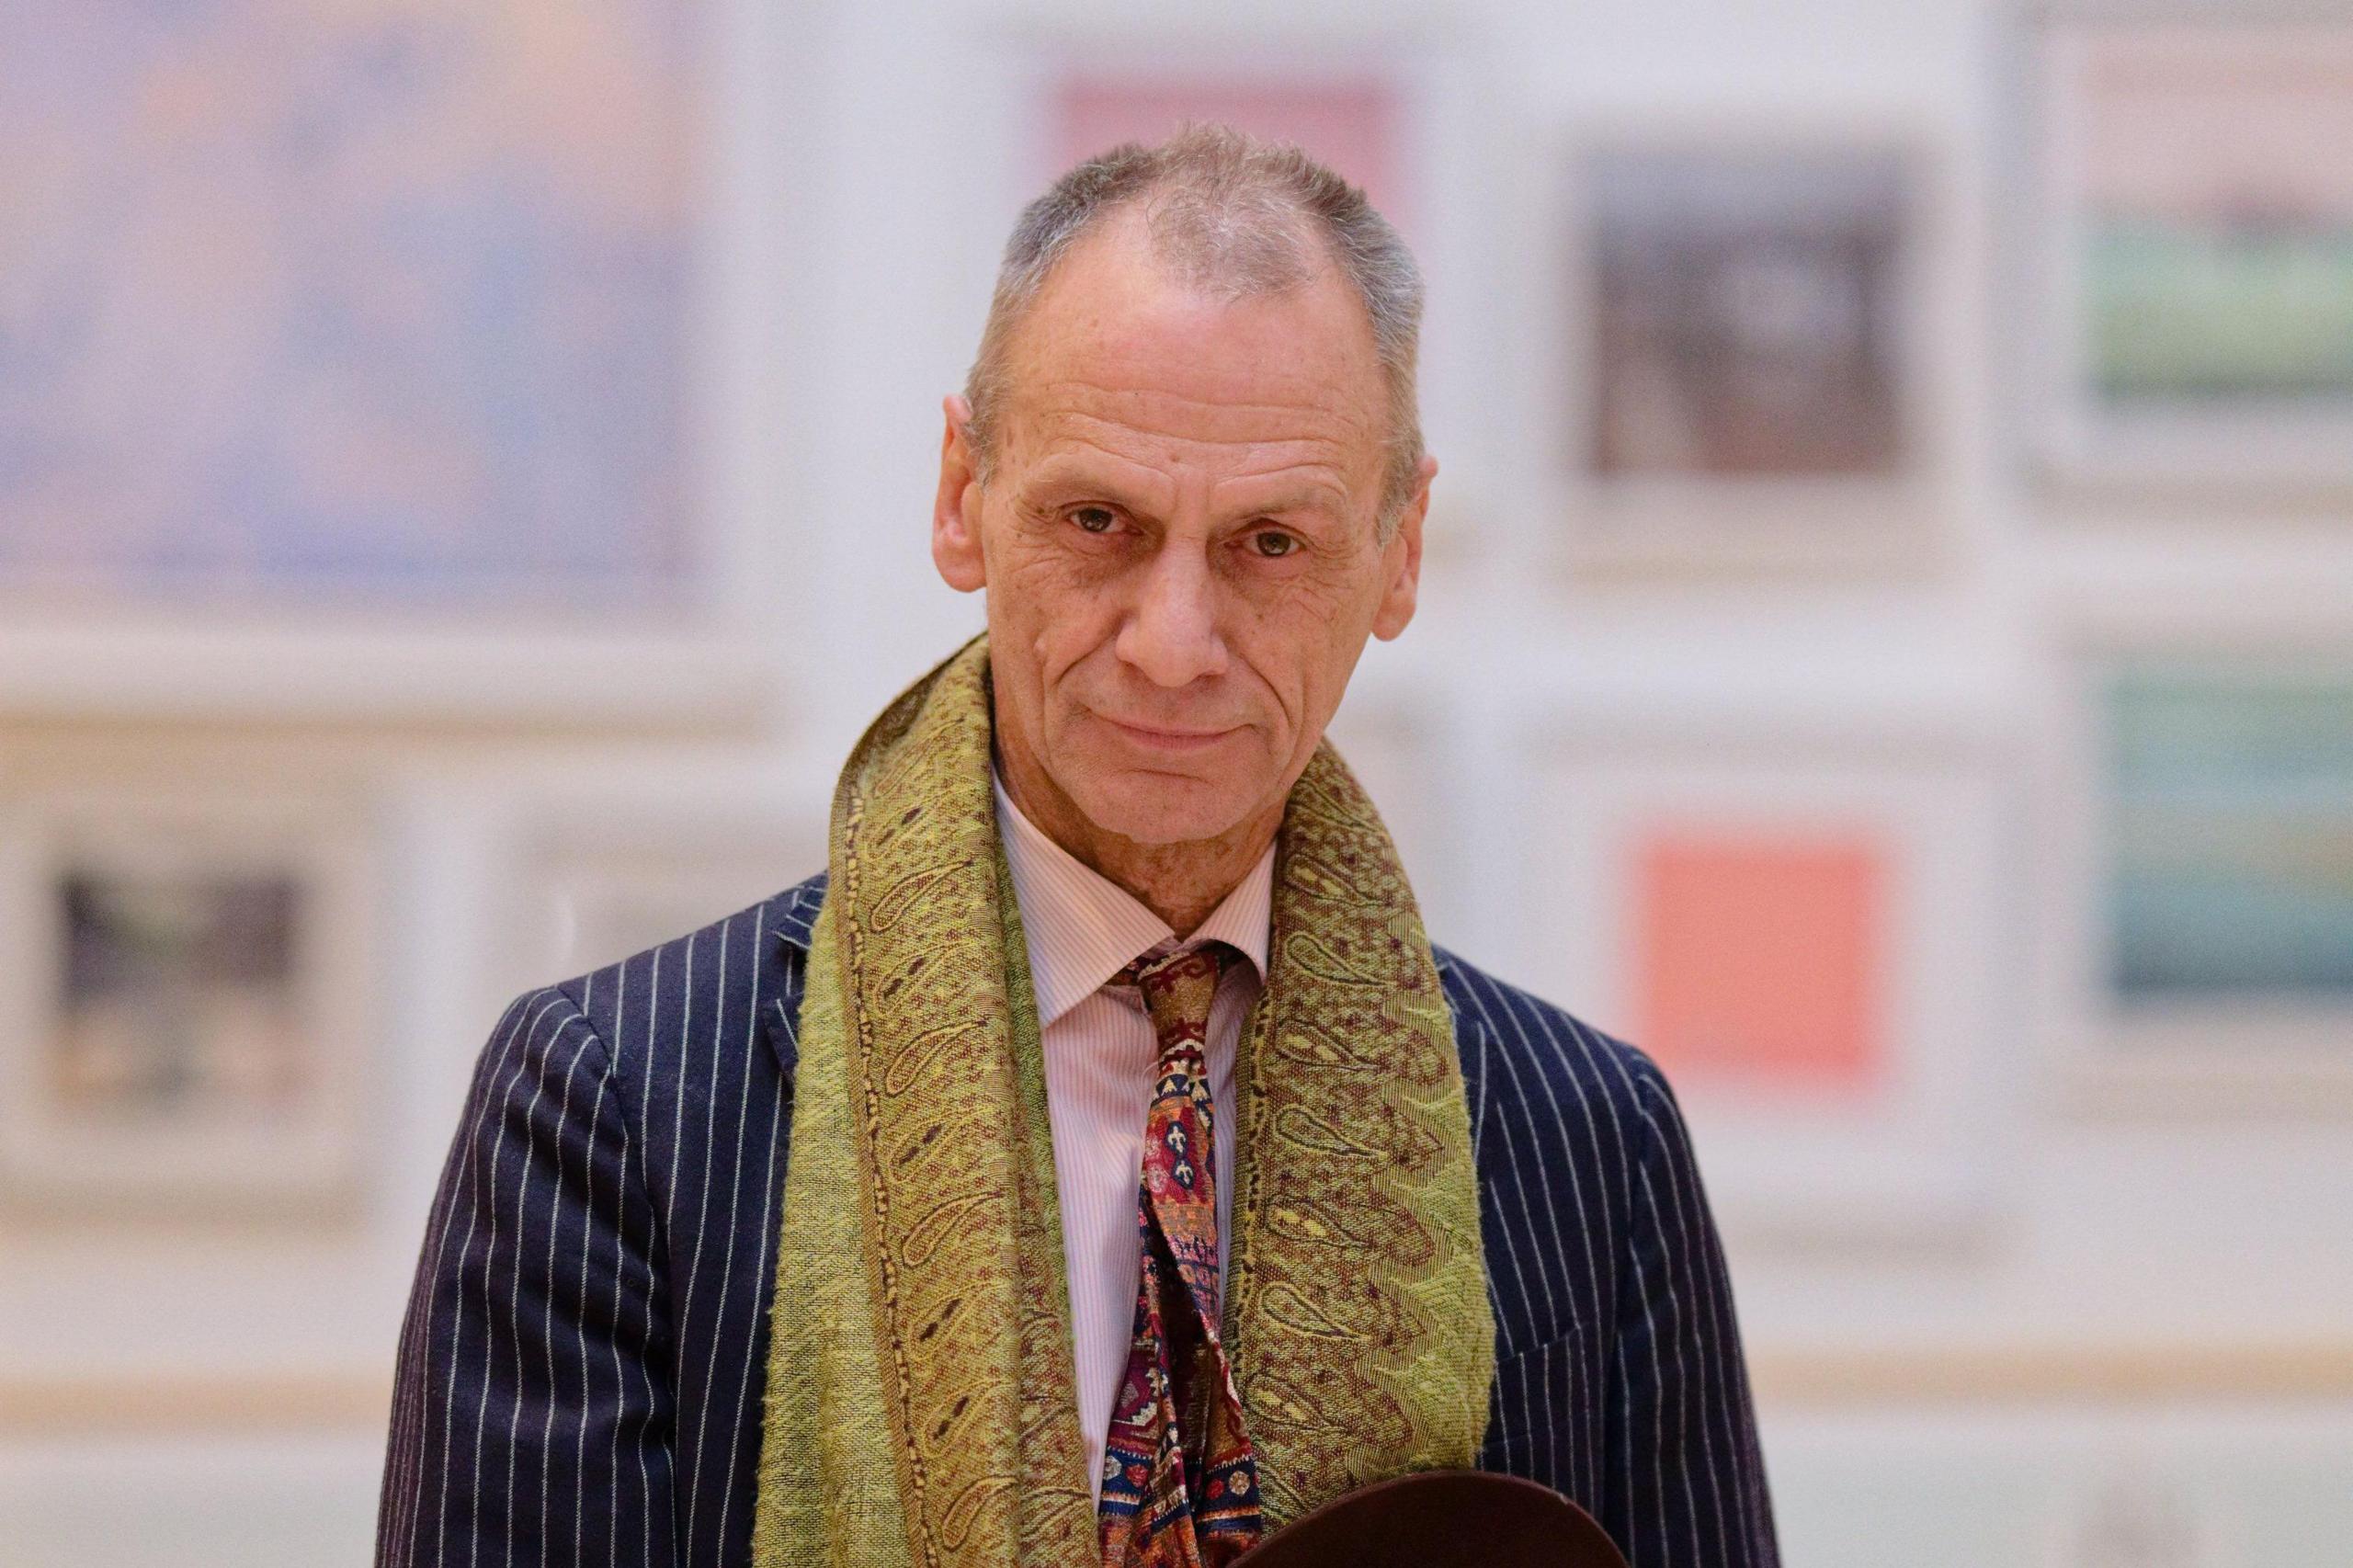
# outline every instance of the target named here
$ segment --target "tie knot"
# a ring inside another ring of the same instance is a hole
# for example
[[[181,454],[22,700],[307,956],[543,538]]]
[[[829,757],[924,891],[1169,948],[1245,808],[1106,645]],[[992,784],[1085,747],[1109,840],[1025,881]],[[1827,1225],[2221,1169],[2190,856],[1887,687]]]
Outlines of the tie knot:
[[[1205,1041],[1211,1007],[1220,979],[1228,962],[1241,954],[1224,941],[1210,940],[1161,954],[1142,954],[1121,970],[1115,979],[1137,986],[1152,1018],[1162,1052],[1187,1040],[1198,1046]]]

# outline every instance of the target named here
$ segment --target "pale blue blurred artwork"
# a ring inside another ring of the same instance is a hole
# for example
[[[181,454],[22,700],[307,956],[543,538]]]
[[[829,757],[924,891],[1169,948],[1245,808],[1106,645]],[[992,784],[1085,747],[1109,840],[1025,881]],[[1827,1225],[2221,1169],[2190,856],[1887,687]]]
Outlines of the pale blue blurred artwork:
[[[2108,687],[2109,780],[2112,806],[2109,894],[2113,986],[2126,1003],[2207,995],[2353,1003],[2353,679],[2148,668],[2120,672]]]
[[[14,0],[0,8],[0,596],[85,595],[97,603],[347,602],[472,609],[688,601],[701,566],[688,452],[697,0]]]

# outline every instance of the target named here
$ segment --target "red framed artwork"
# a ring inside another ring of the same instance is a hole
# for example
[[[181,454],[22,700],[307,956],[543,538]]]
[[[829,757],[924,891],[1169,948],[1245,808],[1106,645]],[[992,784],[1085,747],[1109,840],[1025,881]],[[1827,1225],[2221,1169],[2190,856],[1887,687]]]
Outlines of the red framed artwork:
[[[1542,813],[1525,969],[1533,988],[1657,1062],[1692,1127],[1701,1165],[1733,1231],[1851,1241],[1963,1230],[1982,1221],[2004,1180],[1998,1153],[2019,1085],[2004,991],[2014,884],[2005,874],[2006,794],[1996,745],[1966,729],[1909,736],[1752,737],[1736,744],[1616,733],[1586,722],[1540,769]]]
[[[1867,1096],[1881,1084],[1887,1069],[1886,970],[1892,870],[1886,848],[1870,835],[1813,835],[1692,824],[1661,824],[1631,850],[1636,1036],[1677,1081],[1795,1096],[1841,1098]]]

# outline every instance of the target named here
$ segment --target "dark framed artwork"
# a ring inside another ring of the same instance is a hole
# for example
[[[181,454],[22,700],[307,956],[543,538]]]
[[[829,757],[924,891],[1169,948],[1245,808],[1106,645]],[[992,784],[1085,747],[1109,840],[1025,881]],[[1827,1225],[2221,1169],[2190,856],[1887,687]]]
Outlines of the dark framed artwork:
[[[1930,163],[1913,139],[1893,131],[1733,134],[1720,126],[1708,133],[1615,136],[1579,147],[1570,160],[1568,370],[1561,437],[1572,560],[1589,570],[1687,573],[1912,569],[1937,554],[1943,457],[1936,437],[1938,349],[1946,340]]]
[[[1896,154],[1836,150],[1756,154],[1727,150],[1647,148],[1597,153],[1589,167],[1597,313],[1585,457],[1597,476],[1893,477],[1907,463],[1904,382],[1907,168]]]
[[[0,888],[7,914],[0,951],[0,1194],[14,1207],[60,1206],[168,1211],[199,1201],[212,1209],[316,1210],[350,1195],[358,1163],[358,1106],[366,1067],[375,949],[369,851],[363,820],[341,803],[306,799],[217,798],[94,785],[65,791],[27,792],[6,801]]]

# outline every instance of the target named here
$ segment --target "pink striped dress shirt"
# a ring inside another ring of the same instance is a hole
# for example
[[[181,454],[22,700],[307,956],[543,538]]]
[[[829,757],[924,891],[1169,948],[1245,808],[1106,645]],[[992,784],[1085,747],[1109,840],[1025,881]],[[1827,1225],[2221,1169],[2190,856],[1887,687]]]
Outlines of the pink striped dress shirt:
[[[1174,930],[1131,895],[1072,856],[1020,813],[997,778],[995,795],[1004,846],[1021,917],[1040,1021],[1074,1342],[1076,1388],[1091,1484],[1098,1495],[1107,1428],[1131,1347],[1140,1262],[1137,1214],[1142,1133],[1158,1054],[1155,1035],[1135,988],[1105,984],[1132,959],[1149,949],[1181,946]],[[1186,943],[1214,938],[1228,942],[1251,960],[1228,966],[1212,1004],[1206,1051],[1217,1118],[1213,1165],[1218,1209],[1222,1279],[1230,1227],[1234,1117],[1233,1071],[1241,1023],[1262,987],[1270,936],[1272,845]]]

